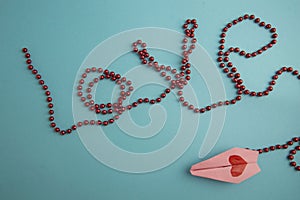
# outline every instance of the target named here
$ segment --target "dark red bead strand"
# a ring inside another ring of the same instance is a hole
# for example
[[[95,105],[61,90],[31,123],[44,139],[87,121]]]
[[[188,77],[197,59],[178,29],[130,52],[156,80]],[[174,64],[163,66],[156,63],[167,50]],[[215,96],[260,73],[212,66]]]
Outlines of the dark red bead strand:
[[[279,144],[267,147],[266,147],[259,149],[252,149],[258,151],[260,154],[265,153],[266,153],[278,150],[284,150],[289,149],[294,146],[294,148],[290,150],[289,151],[289,155],[288,153],[287,160],[289,161],[289,165],[294,168],[295,168],[296,171],[300,171],[300,164],[297,164],[296,160],[295,162],[295,156],[298,151],[300,151],[300,137],[295,137],[290,140],[286,142],[287,143],[281,145]]]
[[[28,60],[26,60],[26,64],[28,64],[27,68],[29,69],[38,81],[38,84],[42,86],[41,89],[45,91],[44,93],[46,97],[46,100],[47,106],[49,110],[48,112],[49,116],[48,120],[50,121],[50,127],[53,128],[54,131],[62,135],[69,134],[73,131],[71,130],[76,130],[76,126],[74,125],[72,125],[70,129],[65,130],[61,130],[54,121],[55,120],[54,116],[54,112],[53,108],[54,108],[53,100],[51,96],[51,92],[49,90],[47,85],[46,85],[44,80],[42,80],[42,76],[38,73],[37,69],[34,68],[32,64],[32,59],[30,58],[31,56],[27,48],[23,48],[22,51],[24,53],[24,57]]]

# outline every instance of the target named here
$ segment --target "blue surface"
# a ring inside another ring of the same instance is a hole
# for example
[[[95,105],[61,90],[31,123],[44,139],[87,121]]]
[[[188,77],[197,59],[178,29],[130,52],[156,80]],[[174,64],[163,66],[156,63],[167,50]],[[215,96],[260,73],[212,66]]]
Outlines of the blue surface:
[[[284,199],[296,199],[291,196],[293,191],[298,191],[300,175],[290,168],[286,159],[287,151],[282,151],[260,156],[259,162],[262,172],[240,185],[234,185],[190,176],[188,172],[189,166],[198,161],[198,151],[207,127],[205,122],[209,122],[209,115],[204,115],[199,132],[192,145],[179,160],[165,169],[147,174],[128,174],[113,170],[103,165],[92,157],[86,150],[76,134],[64,138],[54,134],[48,126],[44,99],[38,86],[29,73],[24,68],[24,59],[20,51],[23,46],[28,46],[31,50],[34,60],[49,86],[55,94],[56,116],[64,127],[72,123],[72,113],[71,100],[74,78],[79,67],[88,53],[99,43],[114,34],[133,28],[154,26],[167,28],[179,31],[183,20],[187,18],[197,18],[201,27],[197,33],[200,43],[214,59],[215,57],[221,27],[229,21],[245,13],[253,13],[276,27],[279,35],[278,44],[264,55],[250,61],[233,57],[249,88],[256,89],[264,89],[274,71],[284,65],[300,67],[298,52],[300,41],[299,11],[300,5],[299,1],[201,1],[192,0],[188,2],[176,1],[171,3],[156,1],[145,3],[138,1],[40,1],[35,0],[21,1],[2,1],[0,5],[0,24],[1,64],[0,85],[1,98],[0,181],[0,199],[162,199]],[[289,76],[284,76],[279,80],[274,92],[266,98],[245,98],[239,105],[228,108],[225,126],[219,140],[209,157],[235,146],[255,148],[283,142],[300,133],[299,126],[300,103],[299,82]],[[263,45],[268,38],[261,29],[251,25],[238,28],[228,36],[228,44],[237,45],[250,50],[256,49],[258,45]],[[228,97],[233,96],[232,85],[222,74]],[[205,105],[210,102],[206,98],[200,105]],[[298,162],[300,157],[296,155]]]

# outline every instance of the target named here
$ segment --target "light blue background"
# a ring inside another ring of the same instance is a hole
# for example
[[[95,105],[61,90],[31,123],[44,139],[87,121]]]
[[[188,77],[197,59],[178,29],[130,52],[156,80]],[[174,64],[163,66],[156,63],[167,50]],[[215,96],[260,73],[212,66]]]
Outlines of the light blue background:
[[[31,50],[34,61],[52,90],[55,97],[56,115],[63,127],[72,123],[71,95],[76,72],[86,55],[99,43],[114,34],[133,28],[153,26],[168,28],[180,31],[183,20],[187,18],[198,18],[200,29],[196,32],[200,42],[210,55],[215,58],[221,28],[229,21],[245,13],[253,13],[276,27],[279,35],[278,44],[271,50],[251,61],[242,59],[236,56],[232,57],[248,86],[253,89],[264,89],[274,71],[284,65],[300,66],[299,55],[300,38],[299,13],[300,5],[299,1],[213,1],[143,1],[39,1],[35,0],[21,1],[0,1],[0,27],[1,69],[0,88],[1,92],[0,187],[0,199],[162,199],[295,199],[298,195],[300,175],[290,168],[286,159],[287,150],[260,156],[259,163],[263,172],[239,185],[235,185],[189,176],[188,168],[197,161],[198,150],[206,131],[210,115],[204,115],[198,135],[193,144],[183,156],[169,167],[153,173],[136,175],[119,172],[102,165],[87,152],[76,134],[64,137],[53,134],[48,125],[44,99],[38,86],[24,67],[24,58],[20,51],[23,46],[28,46]],[[273,93],[266,98],[246,98],[236,106],[228,108],[225,127],[219,141],[209,157],[235,146],[255,148],[283,142],[300,133],[299,122],[300,104],[299,81],[284,75],[278,82]],[[245,24],[230,32],[227,43],[251,50],[263,45],[270,35],[255,26]],[[228,97],[233,95],[232,84],[223,75]],[[209,104],[208,97],[203,97],[202,105]]]

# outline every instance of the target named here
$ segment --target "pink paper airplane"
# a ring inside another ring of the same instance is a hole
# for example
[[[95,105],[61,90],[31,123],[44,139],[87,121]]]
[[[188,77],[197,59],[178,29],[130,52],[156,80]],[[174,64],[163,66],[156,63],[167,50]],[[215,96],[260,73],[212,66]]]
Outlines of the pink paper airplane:
[[[257,151],[240,148],[233,148],[216,156],[202,162],[196,164],[191,167],[190,172],[192,175],[207,178],[213,179],[226,182],[235,183],[239,183],[243,181],[260,172],[260,169],[257,163],[258,156],[259,152]]]

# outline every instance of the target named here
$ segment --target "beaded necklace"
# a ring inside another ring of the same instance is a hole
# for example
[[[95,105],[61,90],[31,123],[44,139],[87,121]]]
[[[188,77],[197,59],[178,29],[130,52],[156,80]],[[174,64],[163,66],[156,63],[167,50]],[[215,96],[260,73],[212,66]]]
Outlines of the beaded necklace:
[[[259,97],[267,96],[272,90],[279,76],[285,73],[289,73],[300,81],[299,72],[291,67],[283,67],[276,71],[265,90],[261,91],[252,91],[247,88],[237,69],[230,60],[230,56],[232,52],[248,59],[253,58],[263,53],[274,46],[277,42],[278,35],[275,28],[253,15],[244,14],[246,15],[239,17],[226,25],[221,31],[219,44],[220,42],[217,61],[222,70],[233,83],[237,95],[231,99],[219,101],[203,107],[197,108],[191,104],[184,98],[182,89],[186,86],[191,78],[191,65],[189,61],[189,56],[195,48],[195,44],[197,40],[194,33],[198,26],[196,19],[187,19],[183,26],[185,36],[182,41],[182,56],[181,65],[178,70],[169,66],[160,65],[149,53],[146,48],[147,44],[139,39],[132,44],[133,52],[139,56],[142,64],[147,66],[158,72],[170,85],[155,98],[148,98],[146,97],[140,98],[128,105],[123,105],[124,100],[129,97],[134,89],[131,81],[112,71],[105,69],[93,67],[91,68],[86,68],[78,83],[77,90],[77,94],[84,105],[92,112],[103,115],[113,115],[109,120],[84,120],[72,125],[67,129],[60,129],[54,121],[54,106],[52,97],[48,87],[39,72],[32,64],[31,56],[27,48],[21,49],[25,56],[28,70],[35,76],[45,93],[49,116],[50,125],[55,131],[61,135],[69,134],[76,129],[85,125],[89,125],[106,126],[112,124],[126,111],[135,108],[144,103],[153,105],[162,102],[173,89],[180,89],[177,93],[179,102],[185,107],[195,113],[202,114],[222,106],[233,105],[242,100],[242,96]],[[248,52],[237,47],[233,47],[225,48],[225,42],[226,34],[229,29],[246,20],[249,20],[270,32],[271,36],[271,42],[253,52]],[[100,103],[96,103],[93,99],[91,92],[94,85],[103,80],[110,80],[119,86],[121,91],[117,102]],[[300,137],[294,137],[286,143],[252,150],[260,154],[282,149],[286,149],[294,145],[293,149],[289,151],[287,158],[291,165],[296,171],[300,171],[300,167],[294,159],[294,156],[300,149],[299,143]],[[83,91],[83,85],[87,76],[93,73],[99,73],[98,77],[93,79],[93,81],[86,83],[88,87]],[[86,91],[86,96],[83,95]],[[238,163],[239,167],[242,164]],[[298,143],[298,145],[293,144]]]

